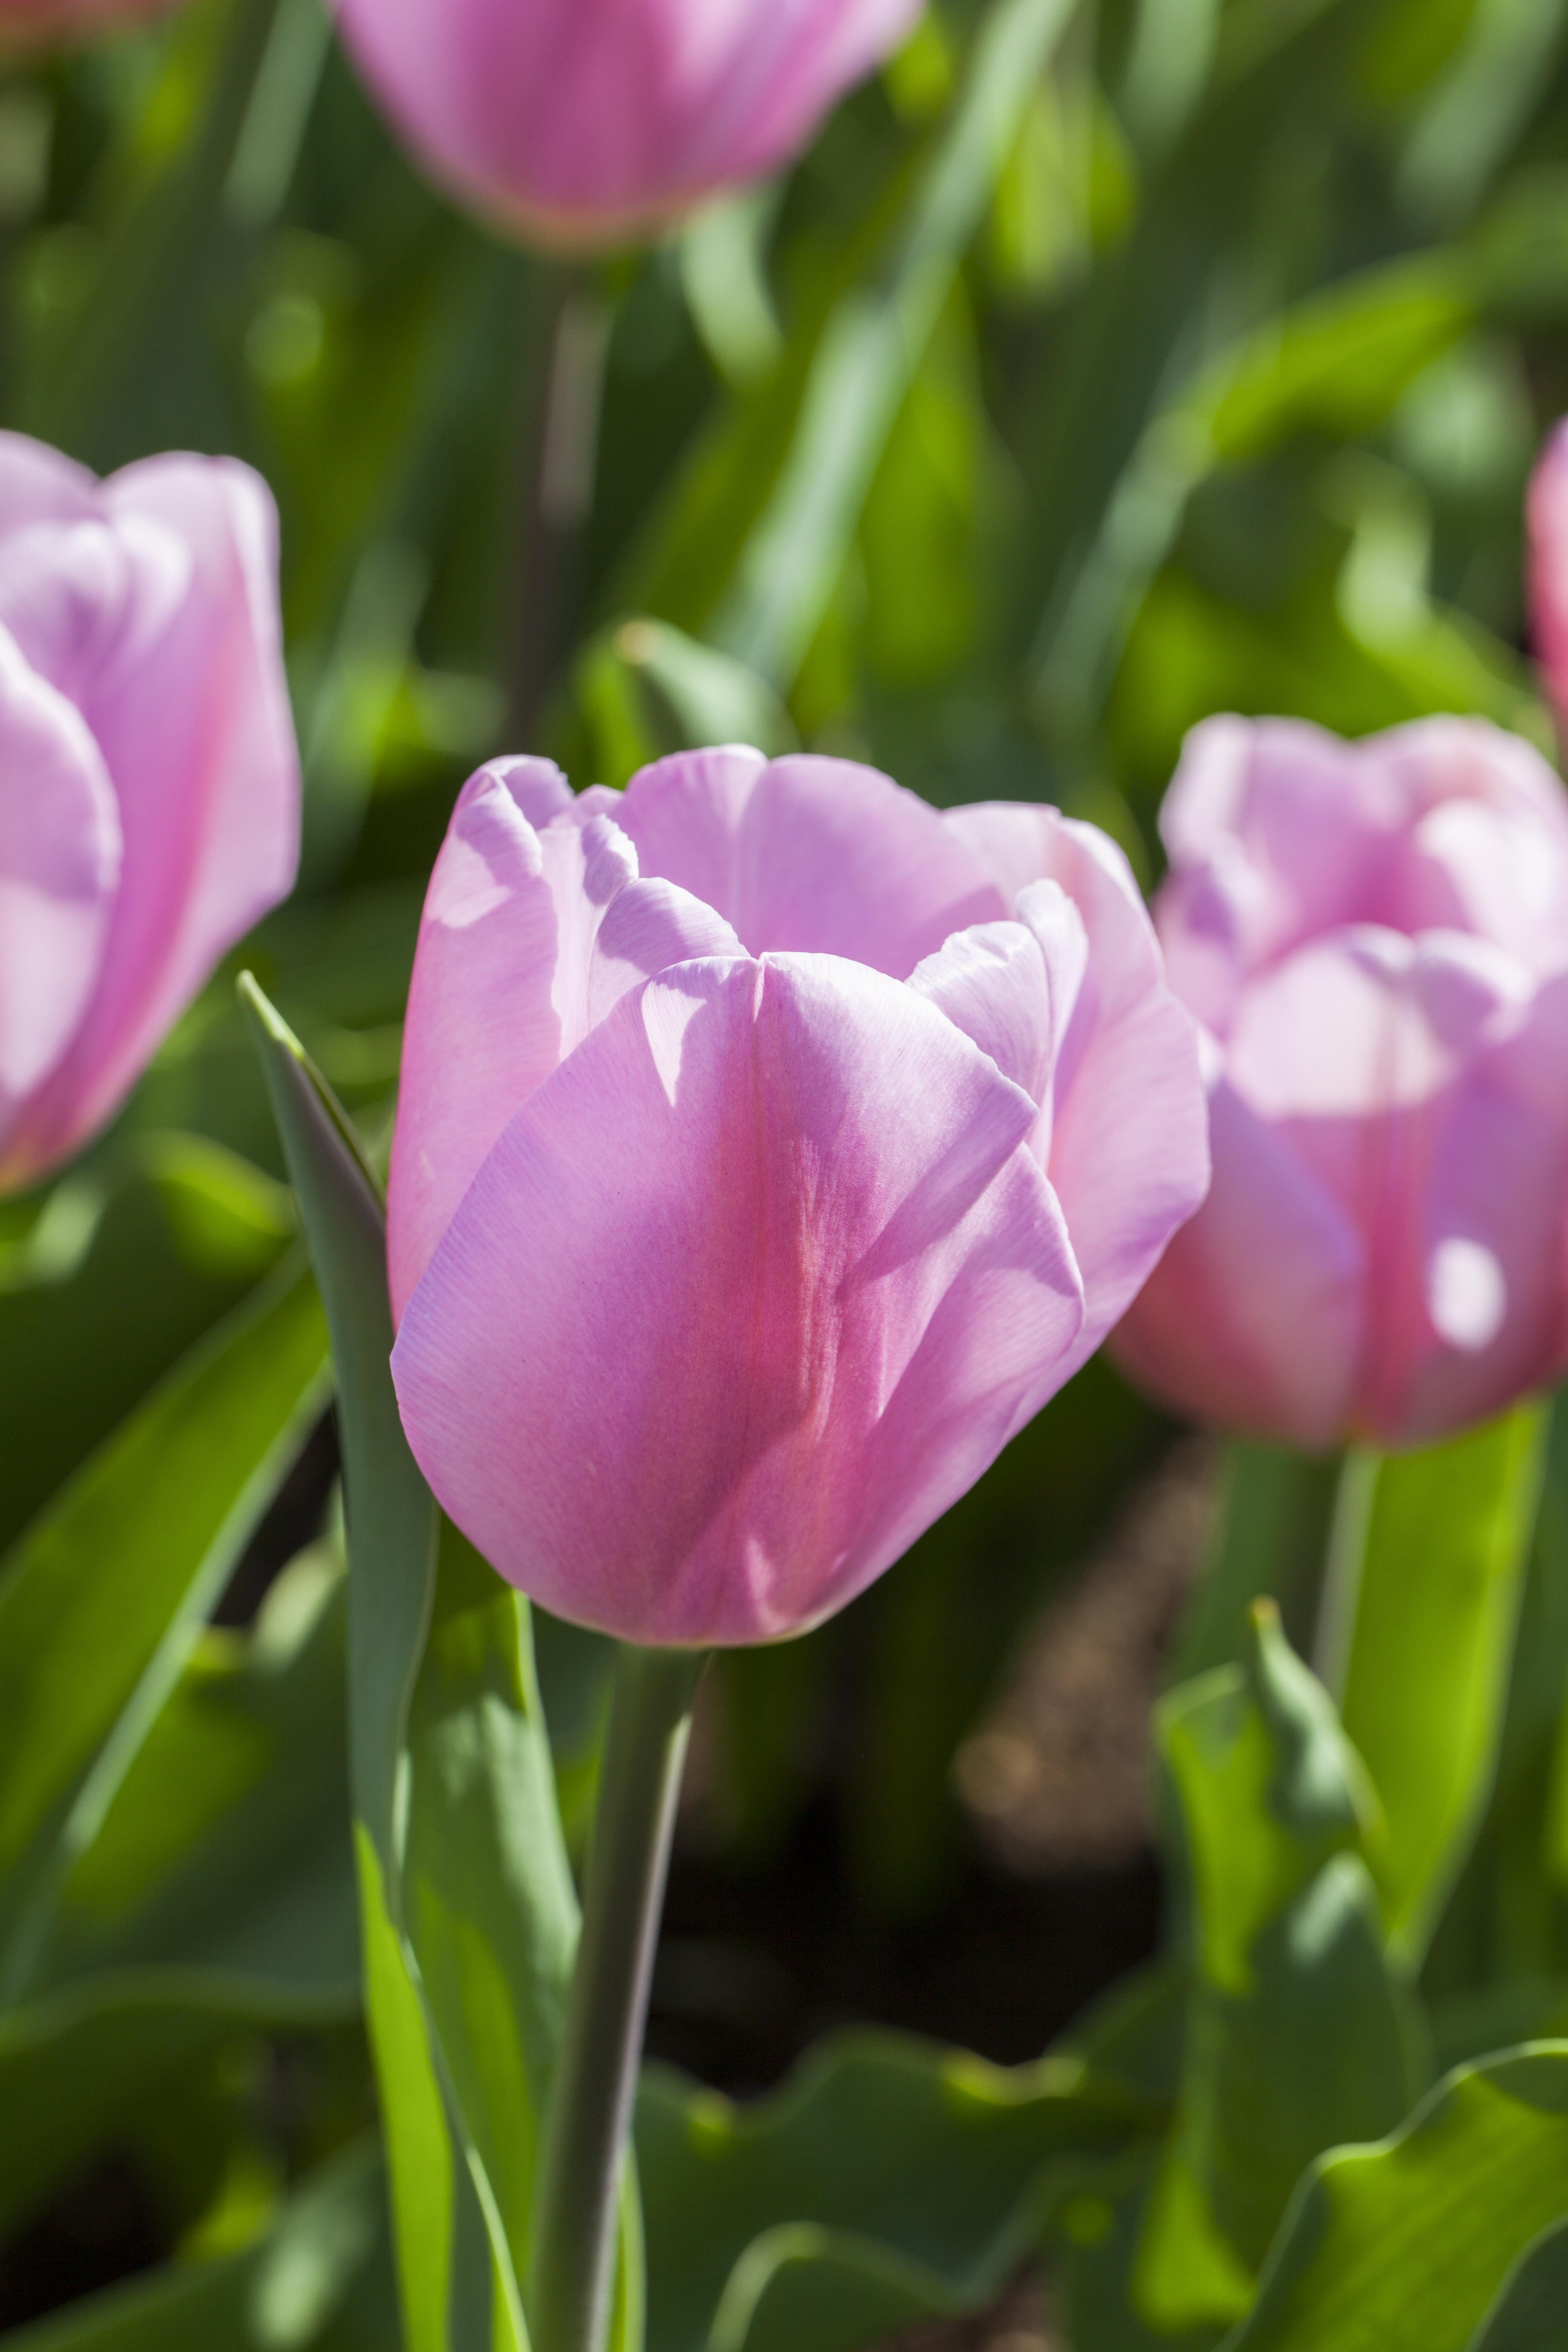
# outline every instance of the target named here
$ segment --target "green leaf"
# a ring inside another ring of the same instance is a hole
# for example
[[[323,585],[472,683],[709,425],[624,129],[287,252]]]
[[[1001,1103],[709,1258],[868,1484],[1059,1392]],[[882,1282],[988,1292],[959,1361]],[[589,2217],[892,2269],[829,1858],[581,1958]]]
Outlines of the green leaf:
[[[374,2283],[367,2277],[384,2259],[384,2185],[380,2152],[374,2146],[353,2148],[321,2168],[301,2185],[256,2246],[220,2263],[171,2266],[68,2308],[57,2316],[5,2335],[7,2352],[382,2352],[386,2341],[360,2333],[353,2306],[356,2291]]]
[[[0,1580],[0,1870],[9,1874],[5,1979],[14,1995],[35,1979],[45,1961],[59,1886],[93,1838],[252,1530],[327,1394],[326,1337],[315,1288],[303,1265],[284,1271],[183,1363],[79,1475],[10,1554]]]
[[[195,1135],[155,1131],[105,1152],[53,1186],[16,1238],[0,1244],[0,1423],[7,1433],[6,1471],[0,1500],[0,1546],[9,1544],[95,1448],[104,1443],[191,1349],[274,1268],[295,1234],[292,1202],[284,1188],[244,1160]]]
[[[204,2074],[218,2053],[269,2029],[333,2025],[356,2017],[361,1999],[344,1755],[342,1587],[330,1562],[306,1555],[273,1586],[254,1634],[205,1634],[121,1784],[99,1835],[73,1873],[61,1905],[58,1987],[0,2015],[0,2229],[11,2225],[149,2108],[168,2109],[181,2084]]]
[[[1324,2157],[1301,2186],[1270,2258],[1255,2309],[1226,2344],[1226,2352],[1466,2352],[1514,2265],[1542,2232],[1568,2216],[1568,2043],[1540,2043],[1447,2078],[1390,2140]]]
[[[335,1545],[325,1543],[300,1556],[272,1585],[250,1633],[205,1632],[61,1897],[58,1972],[72,1980],[86,1971],[164,1964],[229,1973],[355,2008],[359,1972],[350,1837],[344,1714],[345,1613],[342,1557]]]
[[[412,2352],[492,2352],[527,2346],[519,2284],[526,2277],[534,2160],[578,1920],[555,1801],[551,1752],[535,1686],[527,1608],[441,1520],[404,1438],[388,1367],[392,1342],[382,1214],[375,1189],[343,1114],[259,991],[245,987],[327,1305],[339,1377],[350,1557],[351,1768],[370,2021],[385,2116],[400,2274]],[[629,2282],[621,2304],[629,2328],[639,2299]]]
[[[819,2048],[779,2093],[744,2109],[659,2067],[647,2071],[638,2108],[637,2144],[648,2237],[648,2352],[850,2352],[921,2317],[984,2309],[1037,2242],[1044,2221],[1067,2183],[1146,2134],[1155,2111],[1133,2091],[1098,2080],[1080,2058],[1052,2058],[1014,2072],[889,2033],[858,2033]]]
[[[1253,460],[1289,433],[1310,426],[1348,438],[1380,424],[1420,371],[1452,345],[1474,320],[1474,306],[1460,273],[1448,258],[1420,256],[1360,271],[1277,316],[1210,365],[1183,407],[1204,436],[1215,463]]]
[[[1342,1690],[1344,1727],[1373,1776],[1386,1817],[1387,1837],[1375,1861],[1394,1953],[1408,1966],[1418,1964],[1484,1813],[1497,1758],[1520,1603],[1540,1487],[1545,1415],[1540,1405],[1529,1405],[1439,1446],[1396,1457],[1352,1461],[1345,1521],[1331,1576],[1325,1662],[1329,1680]]]
[[[444,1523],[435,1612],[408,1728],[412,1798],[402,1885],[405,1914],[462,2114],[484,2162],[514,2253],[521,2261],[529,2244],[536,2150],[562,2026],[578,1927],[577,1906],[555,1801],[552,1758],[534,1676],[526,1601],[497,1576],[449,1523]]]
[[[1552,1402],[1542,1489],[1521,1605],[1504,1716],[1487,1812],[1423,1963],[1422,1982],[1429,2000],[1443,2002],[1465,2038],[1446,2041],[1452,2063],[1528,2039],[1553,2036],[1564,2029],[1565,2014],[1554,1980],[1568,1975],[1568,1926],[1561,1898],[1559,1771],[1568,1701],[1568,1402],[1560,1391]],[[1484,2030],[1488,2004],[1505,2021],[1497,2030]]]
[[[801,392],[797,424],[775,485],[741,553],[714,630],[717,642],[748,667],[787,691],[827,609],[887,445],[967,250],[981,226],[1044,66],[1071,14],[1066,0],[1000,0],[983,21],[964,91],[878,283],[848,292],[832,311]]]
[[[1567,2220],[1549,2229],[1518,2259],[1468,2352],[1557,2352],[1563,2342],[1564,2314],[1568,2312],[1568,2223]]]
[[[1300,2174],[1326,2146],[1388,2130],[1407,2110],[1424,2078],[1420,2035],[1384,1953],[1376,1895],[1364,1858],[1379,1827],[1372,1790],[1324,1693],[1283,1641],[1271,1603],[1255,1603],[1246,1667],[1215,1670],[1172,1694],[1156,1712],[1156,1737],[1184,1832],[1178,1846],[1178,1902],[1193,1961],[1176,2124],[1156,2178],[1131,2280],[1134,2310],[1146,2324],[1171,2333],[1236,2318],[1248,2306],[1257,2273]]]

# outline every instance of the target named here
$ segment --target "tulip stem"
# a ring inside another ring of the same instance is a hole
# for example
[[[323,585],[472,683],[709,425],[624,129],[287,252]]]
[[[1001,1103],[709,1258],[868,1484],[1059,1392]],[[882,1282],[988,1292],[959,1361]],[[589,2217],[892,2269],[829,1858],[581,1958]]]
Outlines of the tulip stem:
[[[551,2103],[535,2207],[528,2312],[533,2352],[605,2352],[613,2309],[621,2181],[690,1714],[703,1654],[621,1646],[618,1652],[610,1723],[588,1866],[584,1920],[562,2052]]]

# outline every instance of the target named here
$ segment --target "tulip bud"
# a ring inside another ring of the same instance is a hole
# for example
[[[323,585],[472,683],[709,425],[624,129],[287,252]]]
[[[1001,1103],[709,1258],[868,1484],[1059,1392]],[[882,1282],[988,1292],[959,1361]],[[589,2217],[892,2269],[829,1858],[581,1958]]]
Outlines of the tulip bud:
[[[1547,443],[1531,483],[1527,508],[1532,629],[1535,654],[1547,688],[1563,725],[1568,729],[1568,418],[1559,422]]]
[[[919,14],[919,0],[339,0],[340,30],[374,91],[430,173],[488,219],[547,247],[586,250],[652,234],[714,194],[772,172],[803,146],[829,107],[892,48]]]
[[[1098,1345],[1206,1185],[1206,1139],[1193,1024],[1165,987],[1153,931],[1121,854],[1094,828],[1033,806],[937,812],[866,767],[730,749],[661,761],[618,793],[597,788],[576,798],[545,761],[496,762],[465,788],[430,884],[410,1000],[388,1205],[395,1384],[412,1448],[444,1507],[504,1575],[558,1613],[648,1646],[749,1643],[799,1632],[846,1604],[957,1497]]]
[[[0,1191],[23,1185],[73,1152],[115,1109],[169,1027],[228,947],[289,891],[299,858],[300,779],[279,649],[275,511],[264,484],[234,462],[170,455],[135,465],[102,482],[39,443],[0,434]]]
[[[1117,1336],[1119,1359],[1163,1399],[1208,1421],[1315,1447],[1362,1438],[1388,1447],[1425,1443],[1488,1416],[1561,1370],[1568,1341],[1568,796],[1530,745],[1475,719],[1432,719],[1352,744],[1296,721],[1207,720],[1190,736],[1161,819],[1172,868],[1155,908],[1173,985],[1203,1023],[1215,1176],[1208,1202],[1173,1245]]]

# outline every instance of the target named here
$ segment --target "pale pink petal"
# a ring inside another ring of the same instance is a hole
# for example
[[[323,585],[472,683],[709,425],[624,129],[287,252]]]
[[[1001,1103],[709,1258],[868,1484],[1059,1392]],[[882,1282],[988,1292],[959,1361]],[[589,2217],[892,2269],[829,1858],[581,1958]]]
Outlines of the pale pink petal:
[[[95,520],[97,512],[98,480],[89,470],[45,444],[16,432],[0,431],[0,541],[13,532],[42,523],[59,523]]]
[[[565,776],[554,762],[540,757],[521,755],[505,757],[490,761],[482,772],[492,775],[504,783],[512,803],[535,830],[541,830],[558,816],[574,814],[579,804]]]
[[[121,543],[118,562],[89,533],[63,576],[52,571],[40,651],[72,663],[71,688],[100,746],[119,804],[124,866],[98,988],[68,1055],[29,1108],[29,1133],[41,1152],[58,1158],[112,1110],[163,1034],[226,950],[289,891],[299,857],[299,762],[283,682],[276,582],[276,516],[267,489],[247,469],[226,461],[170,457],[136,465],[102,486],[99,509]]]
[[[1084,1361],[1130,1307],[1176,1232],[1198,1211],[1209,1190],[1211,1176],[1209,1122],[1200,1075],[1196,1028],[1185,1008],[1162,986],[1100,1024],[1089,1034],[1068,1085],[1058,1087],[1048,1170],[1065,1213],[1086,1288],[1087,1312],[1076,1351]]]
[[[1439,717],[1390,731],[1362,750],[1397,779],[1413,816],[1390,872],[1378,919],[1412,933],[1435,928],[1465,929],[1492,941],[1542,975],[1568,966],[1568,792],[1533,747],[1482,720]]]
[[[501,1572],[560,1613],[645,1643],[748,1643],[797,1631],[847,1601],[963,1491],[1049,1390],[1082,1321],[1081,1292],[1053,1193],[1023,1142],[1035,1114],[1029,1098],[916,992],[834,959],[787,957],[687,964],[628,994],[517,1114],[468,1190],[403,1318],[393,1365],[405,1428],[436,1493]]]
[[[724,915],[750,953],[797,951],[842,955],[903,980],[952,932],[1002,915],[1000,895],[929,805],[875,770],[840,760],[798,755],[768,763],[755,751],[733,748],[677,754],[632,778],[618,821],[637,845],[643,872],[673,881]]]
[[[623,242],[687,210],[712,192],[771,172],[804,142],[832,102],[892,47],[915,19],[918,0],[713,0],[698,9],[679,0],[339,0],[342,36],[369,83],[429,169],[488,216],[546,242],[574,246]]]
[[[1367,746],[1348,744],[1305,721],[1221,718],[1206,720],[1192,731],[1161,811],[1161,830],[1175,874],[1207,862],[1226,883],[1237,908],[1244,961],[1251,969],[1330,925],[1381,919],[1380,891],[1399,829],[1410,810],[1398,772]]]
[[[1174,1231],[1201,1202],[1209,1181],[1207,1124],[1194,1022],[1170,993],[1147,911],[1124,856],[1097,829],[1043,806],[993,803],[949,812],[946,822],[997,883],[1038,945],[1048,979],[1048,1013],[1037,999],[1034,1013],[1051,1074],[1026,1077],[1015,1046],[1015,1068],[1043,1107],[1032,1140],[1062,1202],[1085,1286],[1088,1310],[1074,1356],[1085,1360],[1130,1303]],[[994,971],[963,969],[973,953],[954,941],[921,970],[927,988],[986,1049],[995,1052],[973,999],[978,979],[990,982],[992,1025],[1005,1012]],[[1026,959],[1015,955],[1008,965],[1021,1019]],[[981,940],[1008,927],[990,927],[967,938]]]
[[[1498,1412],[1522,1391],[1557,1378],[1568,1347],[1568,1297],[1563,1284],[1568,1203],[1568,980],[1557,979],[1533,999],[1519,1027],[1481,1052],[1403,1139],[1407,1192],[1400,1214],[1384,1217],[1380,1344],[1360,1407],[1363,1426],[1384,1444],[1420,1444]]]
[[[1066,817],[1045,803],[994,803],[969,804],[944,812],[941,821],[951,837],[998,890],[1009,916],[1019,911],[1022,893],[1042,879],[1056,882],[1075,903],[1084,925],[1100,1003],[1110,1011],[1137,1001],[1152,982],[1163,977],[1159,950],[1136,881],[1123,852],[1097,826]]]
[[[1315,1447],[1340,1443],[1354,1403],[1365,1328],[1366,1250],[1360,1234],[1329,1192],[1216,1072],[1208,1095],[1214,1181],[1204,1204],[1177,1233],[1111,1338],[1111,1351],[1131,1376],[1178,1410],[1217,1425]]]
[[[954,934],[937,953],[921,961],[909,984],[933,1003],[997,1064],[998,1068],[1042,1107],[1048,1097],[1056,1034],[1051,991],[1044,953],[1033,932],[1021,922],[995,922]]]
[[[389,1278],[395,1317],[402,1309],[468,1184],[515,1111],[627,988],[673,962],[738,949],[732,931],[708,908],[664,882],[638,882],[636,851],[613,823],[560,802],[542,762],[501,761],[479,771],[461,793],[427,894],[406,1018],[399,1108],[389,1181]],[[526,809],[552,818],[537,831]]]
[[[1015,913],[1020,891],[1050,873],[1052,845],[1060,813],[1048,805],[1011,802],[965,804],[942,813],[942,825],[999,892],[1007,915]]]
[[[0,627],[0,1190],[24,1183],[40,1164],[27,1132],[28,1102],[65,1055],[98,981],[120,871],[121,836],[113,794],[97,745],[74,707],[29,668],[9,634]]]

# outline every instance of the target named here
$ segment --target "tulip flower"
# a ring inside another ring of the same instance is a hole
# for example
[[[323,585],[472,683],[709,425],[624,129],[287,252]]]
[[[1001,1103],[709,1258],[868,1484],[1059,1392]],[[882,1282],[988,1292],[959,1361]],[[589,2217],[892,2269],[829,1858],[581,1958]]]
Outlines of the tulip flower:
[[[1545,684],[1563,725],[1568,728],[1568,421],[1566,417],[1555,426],[1531,479],[1527,504],[1531,596],[1535,652]]]
[[[1485,1417],[1561,1370],[1568,1346],[1568,795],[1531,746],[1480,721],[1436,718],[1350,744],[1301,723],[1216,718],[1190,736],[1161,819],[1172,869],[1155,908],[1172,983],[1203,1024],[1215,1170],[1209,1201],[1175,1241],[1117,1336],[1119,1359],[1160,1396],[1202,1419],[1317,1448],[1356,1438],[1392,1447],[1427,1442]]]
[[[1086,1359],[1124,1309],[1207,1183],[1206,1130],[1193,1024],[1167,989],[1152,929],[1122,856],[1099,831],[1045,808],[1001,805],[939,814],[867,767],[731,749],[675,756],[641,772],[624,795],[597,788],[574,799],[556,769],[533,759],[495,763],[466,786],[433,876],[415,967],[388,1202],[395,1381],[411,1447],[444,1507],[502,1574],[558,1613],[647,1646],[740,1645],[798,1633],[841,1607],[902,1553]]]
[[[300,785],[280,657],[273,504],[258,478],[232,462],[170,455],[135,465],[102,482],[48,447],[0,434],[0,1191],[26,1184],[74,1151],[115,1109],[169,1027],[228,947],[289,891],[298,859]]]
[[[489,220],[547,246],[584,250],[654,233],[718,192],[766,175],[797,152],[836,100],[889,53],[920,13],[914,0],[338,0],[340,31],[373,90],[431,173]]]

